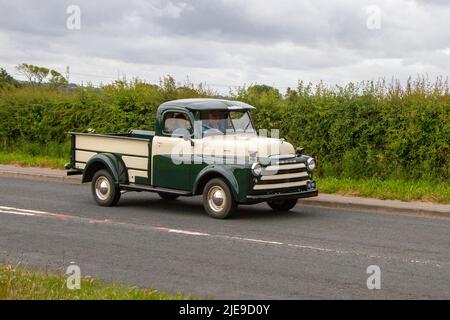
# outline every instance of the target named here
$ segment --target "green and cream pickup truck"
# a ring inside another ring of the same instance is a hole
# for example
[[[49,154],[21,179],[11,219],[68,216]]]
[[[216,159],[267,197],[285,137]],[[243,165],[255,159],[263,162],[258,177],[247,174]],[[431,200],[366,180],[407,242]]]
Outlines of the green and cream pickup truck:
[[[256,133],[250,114],[254,107],[242,102],[217,99],[183,99],[164,103],[158,107],[156,116],[155,131],[133,130],[127,133],[100,134],[90,133],[71,133],[71,162],[65,165],[69,175],[82,174],[82,183],[91,182],[91,191],[96,202],[102,206],[115,206],[123,193],[129,191],[148,191],[158,193],[163,199],[173,200],[180,196],[191,196],[202,195],[205,210],[213,218],[225,218],[236,212],[238,204],[250,204],[265,202],[275,211],[286,211],[292,209],[299,198],[318,196],[318,192],[313,177],[315,161],[312,157],[302,154],[303,148],[295,148],[283,139],[269,137]]]

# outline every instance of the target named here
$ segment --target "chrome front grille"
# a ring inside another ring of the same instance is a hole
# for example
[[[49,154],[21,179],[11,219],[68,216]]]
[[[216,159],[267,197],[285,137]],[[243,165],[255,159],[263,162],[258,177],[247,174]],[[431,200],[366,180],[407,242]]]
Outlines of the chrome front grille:
[[[274,165],[270,165],[262,169],[262,174],[257,183],[254,185],[253,190],[259,191],[262,190],[269,190],[291,188],[297,188],[306,185],[309,179],[309,175],[307,171],[305,163],[287,163],[285,164],[281,163]]]

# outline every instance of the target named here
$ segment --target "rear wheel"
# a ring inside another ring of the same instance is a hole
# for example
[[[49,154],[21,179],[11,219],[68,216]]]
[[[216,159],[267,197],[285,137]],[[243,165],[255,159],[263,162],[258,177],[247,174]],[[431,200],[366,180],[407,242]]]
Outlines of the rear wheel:
[[[169,200],[174,200],[178,198],[179,196],[179,195],[171,193],[162,192],[158,192],[158,194],[162,199]]]
[[[119,200],[121,195],[120,190],[116,185],[110,173],[106,170],[98,170],[94,175],[92,180],[91,189],[94,200],[101,206],[115,206]]]
[[[292,209],[296,204],[297,203],[297,199],[283,199],[285,200],[279,199],[281,200],[275,200],[269,201],[267,202],[270,207],[275,211],[280,211],[280,212],[284,211],[288,211]]]
[[[237,207],[236,202],[228,185],[223,179],[219,178],[214,178],[209,181],[205,186],[203,192],[203,203],[205,210],[211,217],[219,219],[224,219],[229,217],[236,211]]]

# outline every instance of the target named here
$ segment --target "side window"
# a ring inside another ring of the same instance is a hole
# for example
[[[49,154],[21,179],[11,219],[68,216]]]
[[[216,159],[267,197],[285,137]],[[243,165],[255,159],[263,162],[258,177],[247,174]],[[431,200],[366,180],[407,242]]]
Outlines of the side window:
[[[178,112],[169,112],[164,115],[164,122],[163,131],[165,134],[177,136],[184,136],[191,133],[192,129],[191,123],[188,118],[186,114]]]

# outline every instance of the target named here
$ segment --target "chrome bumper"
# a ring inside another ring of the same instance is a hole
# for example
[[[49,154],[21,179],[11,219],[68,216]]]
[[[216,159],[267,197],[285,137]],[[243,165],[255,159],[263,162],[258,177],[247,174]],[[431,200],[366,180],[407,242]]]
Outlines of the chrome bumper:
[[[246,198],[248,202],[260,202],[272,200],[277,199],[295,199],[302,198],[313,197],[318,195],[318,190],[316,189],[312,189],[310,190],[281,193],[254,195],[247,195]]]

